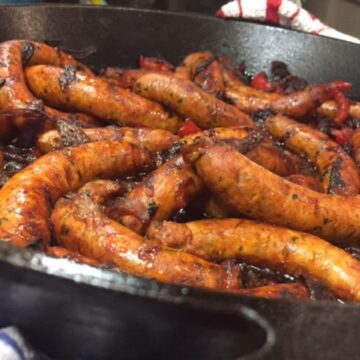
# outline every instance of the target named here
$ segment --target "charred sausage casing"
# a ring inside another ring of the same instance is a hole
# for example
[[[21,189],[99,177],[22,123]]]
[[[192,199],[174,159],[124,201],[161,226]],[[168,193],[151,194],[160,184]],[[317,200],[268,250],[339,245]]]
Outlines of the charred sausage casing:
[[[300,155],[306,155],[319,169],[323,184],[324,192],[332,194],[347,195],[355,195],[359,193],[360,183],[358,171],[354,162],[350,156],[335,142],[329,139],[327,135],[308,126],[300,123],[281,115],[277,115],[269,118],[265,121],[265,128],[276,138],[284,142],[285,145]]]
[[[200,128],[204,129],[216,127],[243,126],[253,127],[254,124],[251,118],[234,107],[218,99],[212,95],[207,93],[190,81],[178,79],[174,77],[161,74],[148,74],[139,78],[135,85],[134,90],[140,95],[164,105],[171,109],[185,118],[191,118]]]
[[[168,131],[175,132],[180,128],[182,121],[178,116],[168,111],[158,104],[108,82],[100,78],[90,77],[88,75],[73,68],[68,68],[64,69],[52,66],[39,65],[26,68],[25,71],[26,79],[31,90],[36,96],[44,100],[48,104],[62,108],[62,109],[79,111],[87,113],[109,122],[113,122],[132,127],[143,127],[163,129]]]
[[[194,164],[197,172],[211,192],[239,212],[254,219],[314,234],[337,243],[348,244],[360,244],[360,195],[348,196],[322,194],[290,182],[257,165],[229,146],[223,145],[202,146],[199,143],[182,148],[186,161]]]
[[[122,128],[114,127],[103,127],[101,128],[97,128],[83,129],[84,134],[87,136],[90,142],[109,140],[114,141],[127,142],[145,149],[151,152],[157,152],[164,151],[170,148],[179,138],[175,135],[167,131],[158,129],[120,127]],[[43,153],[47,153],[58,149],[64,147],[63,141],[60,132],[57,130],[51,130],[40,135],[36,144],[37,149]]]
[[[17,40],[13,40],[2,43],[0,47],[0,106],[2,110],[11,111],[17,111],[21,113],[10,119],[1,121],[0,130],[0,138],[7,138],[12,132],[11,128],[15,125],[18,128],[23,129],[27,124],[42,121],[44,118],[53,116],[54,111],[43,106],[42,102],[34,97],[26,86],[23,71],[23,66],[39,64],[50,64],[58,66],[75,66],[80,68],[88,74],[93,74],[85,66],[79,63],[69,55],[44,44],[31,41]],[[69,116],[56,111],[57,116],[66,120]]]
[[[274,271],[281,271],[297,277],[301,275],[315,279],[327,286],[340,298],[352,301],[360,302],[360,262],[341,249],[315,236],[301,232],[248,220],[232,219],[217,220],[213,219],[190,222],[185,224],[169,222],[153,222],[148,229],[147,236],[150,240],[156,240],[170,247],[193,254],[210,261],[223,261],[229,259],[236,259],[257,266],[268,267]]]
[[[196,286],[213,289],[236,291],[239,285],[236,271],[229,273],[219,265],[213,264],[189,254],[169,249],[156,242],[154,243],[145,241],[142,237],[104,215],[101,210],[100,205],[102,201],[101,196],[111,193],[113,185],[105,181],[86,184],[72,199],[60,199],[57,203],[51,217],[55,235],[60,244],[67,248],[104,263],[115,264],[122,270],[132,274],[171,283]],[[94,199],[92,189],[96,185],[95,195],[100,199]]]
[[[167,220],[179,210],[187,206],[190,200],[197,196],[201,191],[203,187],[202,182],[189,164],[185,163],[181,155],[178,155],[161,166],[150,174],[127,195],[112,207],[110,216],[136,232],[143,233],[151,219],[160,220]]]
[[[40,240],[49,245],[50,239],[50,233],[48,221],[53,204],[58,198],[69,192],[77,189],[85,183],[97,177],[106,178],[111,178],[133,174],[147,167],[154,165],[154,160],[149,153],[130,144],[106,141],[87,144],[50,153],[43,156],[18,173],[8,181],[0,191],[0,239],[11,243],[19,247],[25,247]]]

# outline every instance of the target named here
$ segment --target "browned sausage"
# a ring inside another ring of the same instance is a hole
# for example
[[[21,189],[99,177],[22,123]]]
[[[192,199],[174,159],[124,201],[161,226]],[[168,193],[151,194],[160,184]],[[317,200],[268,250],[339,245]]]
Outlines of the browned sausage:
[[[150,174],[125,197],[113,206],[109,212],[110,216],[134,231],[142,234],[151,220],[164,220],[168,219],[176,213],[179,209],[186,207],[190,200],[197,196],[202,189],[202,183],[189,164],[184,163],[182,156],[179,155],[164,164]]]
[[[307,175],[299,174],[295,174],[288,176],[286,179],[294,183],[305,187],[318,192],[323,192],[323,188],[321,183],[316,177]]]
[[[276,146],[271,143],[266,135],[263,134],[257,129],[245,127],[238,127],[234,128],[230,127],[228,128],[216,128],[207,130],[202,133],[187,136],[181,139],[180,143],[182,146],[192,144],[203,135],[207,136],[212,140],[218,142],[223,142],[230,145],[240,152],[248,157],[255,162],[269,170],[281,176],[287,176],[299,172],[300,168],[298,159],[292,155]]]
[[[46,129],[53,129],[57,120],[63,120],[67,122],[76,124],[82,127],[95,127],[100,125],[100,122],[96,120],[96,118],[90,115],[82,113],[64,113],[50,107],[46,107],[46,112],[47,118],[51,124],[46,124]]]
[[[253,161],[280,176],[289,176],[295,174],[299,172],[299,168],[297,163],[294,158],[290,156],[284,151],[280,148],[271,144],[271,143],[264,141],[248,152],[246,156]]]
[[[23,41],[15,40],[2,43],[0,46],[0,106],[1,110],[21,110],[25,112],[18,115],[6,122],[2,121],[0,128],[0,135],[3,139],[12,134],[12,127],[14,123],[20,130],[31,121],[44,121],[44,117],[52,115],[47,113],[47,110],[40,101],[32,95],[25,84],[23,73],[23,66],[37,64],[51,64],[59,66],[69,65],[82,67],[88,74],[92,74],[89,70],[70,56],[60,51],[43,44],[30,41]],[[67,115],[62,115],[59,111],[56,116],[67,119]]]
[[[101,212],[101,208],[96,200],[92,198],[90,184],[86,185],[73,199],[61,199],[57,203],[51,217],[55,236],[58,242],[67,248],[104,263],[116,264],[120,269],[129,273],[171,283],[196,286],[214,289],[235,290],[239,287],[236,273],[228,273],[218,265],[207,262],[192,255],[168,249],[157,243],[150,242],[123,226],[107,217]],[[96,196],[109,194],[113,191],[111,183],[102,182],[102,190],[100,187],[101,183],[97,182]]]
[[[150,70],[159,71],[169,72],[169,73],[173,72],[174,68],[174,66],[163,58],[159,57],[150,57],[142,56],[142,54],[139,58],[139,65],[140,69]]]
[[[315,234],[338,243],[351,244],[360,244],[360,196],[346,196],[322,194],[292,183],[270,172],[254,163],[238,152],[228,146],[222,145],[214,145],[207,148],[198,143],[182,148],[186,160],[194,164],[198,174],[212,192],[239,212],[254,219]]]
[[[120,128],[116,127],[105,127],[101,128],[82,129],[90,142],[106,140],[127,142],[138,146],[152,152],[157,152],[167,150],[178,140],[177,136],[167,131],[158,129],[138,128],[132,128],[124,127]],[[43,153],[46,153],[64,147],[60,132],[57,130],[51,130],[39,136],[36,147]]]
[[[302,275],[318,280],[341,298],[353,301],[360,302],[360,262],[343,250],[313,235],[247,220],[232,219],[216,220],[209,220],[195,221],[184,224],[168,222],[155,222],[150,225],[147,234],[148,239],[160,241],[165,245],[190,253],[210,261],[222,261],[228,259],[237,259],[253,265],[268,267],[274,271],[281,271],[296,277]]]
[[[0,150],[0,177],[3,172],[4,166],[4,154],[2,150]]]
[[[157,128],[176,132],[181,125],[181,121],[179,117],[167,111],[160,105],[139,96],[127,90],[112,84],[100,78],[90,77],[81,72],[50,66],[39,65],[31,67],[25,69],[25,73],[28,84],[33,93],[40,98],[44,99],[47,103],[64,109],[84,112],[95,116],[106,121],[119,123],[127,126]]]
[[[190,65],[185,63],[186,62],[182,61],[181,64],[176,67],[174,72],[174,76],[179,79],[184,80],[192,81],[192,70]]]
[[[359,170],[360,168],[360,129],[356,129],[352,135],[350,143],[352,156]]]
[[[104,78],[114,84],[124,88],[132,90],[137,80],[142,76],[146,74],[157,73],[163,73],[171,75],[172,73],[168,71],[151,70],[141,69],[125,69],[111,68],[107,68],[100,76]]]
[[[281,115],[267,118],[265,125],[268,131],[275,137],[283,142],[289,148],[301,155],[305,155],[318,167],[322,180],[324,191],[331,194],[350,195],[354,195],[359,193],[360,183],[358,171],[354,162],[341,147],[335,142],[329,139],[327,135],[308,126],[302,124]]]
[[[191,70],[191,78],[196,85],[200,86],[204,90],[209,93],[217,97],[222,98],[224,95],[225,85],[221,67],[218,60],[212,53],[207,51],[208,52],[199,52],[190,54],[185,58],[183,62],[184,66],[188,66]]]
[[[182,138],[179,142],[181,146],[192,144],[205,135],[214,141],[218,141],[229,142],[235,147],[243,152],[247,152],[259,144],[263,138],[263,135],[255,128],[251,128],[244,126],[240,126],[238,127],[220,127],[214,128],[207,130],[194,134],[189,135]]]
[[[203,70],[200,64],[197,69],[193,81],[204,90],[209,93],[223,100],[225,91],[224,80],[222,74],[220,65],[217,59],[213,59],[206,67],[202,64],[204,68]]]
[[[64,258],[72,260],[76,262],[93,266],[101,265],[98,261],[84,256],[78,253],[59,246],[51,246],[46,249],[46,253],[51,256],[58,258]]]
[[[286,95],[275,93],[267,93],[263,91],[255,89],[242,83],[243,82],[233,80],[230,86],[226,88],[225,95],[238,109],[246,113],[253,113],[265,109],[269,109],[296,119],[302,119],[308,116],[319,106],[324,102],[333,98],[333,95],[329,86],[325,85],[316,85],[308,86],[305,90]]]
[[[11,243],[19,247],[25,247],[41,239],[47,245],[50,240],[48,221],[52,204],[60,197],[71,191],[75,190],[88,181],[96,177],[109,178],[133,174],[147,166],[153,165],[153,160],[150,154],[130,144],[107,141],[91,143],[72,148],[68,148],[46,154],[18,173],[8,181],[0,191],[0,239]]]
[[[207,218],[226,218],[233,217],[238,214],[226,204],[219,199],[214,197],[209,191],[205,191],[197,198],[189,204],[189,208],[190,212],[204,216]]]
[[[271,299],[294,300],[304,301],[310,299],[310,293],[308,288],[304,285],[300,283],[289,283],[285,284],[278,284],[268,285],[256,288],[246,289],[241,289],[236,291],[236,293],[246,296],[266,298]]]
[[[336,117],[338,113],[338,109],[337,105],[335,101],[328,101],[324,103],[317,109],[317,112],[321,115],[331,118],[336,118]],[[355,103],[350,103],[350,108],[349,112],[350,116],[354,117],[355,118],[360,119],[360,102],[353,102]]]
[[[141,77],[136,83],[134,89],[137,93],[152,100],[156,101],[172,109],[185,118],[190,118],[202,129],[218,127],[240,126],[245,125],[253,128],[254,124],[251,118],[234,107],[227,104],[202,90],[193,83],[186,80],[182,80],[162,74],[148,74]]]

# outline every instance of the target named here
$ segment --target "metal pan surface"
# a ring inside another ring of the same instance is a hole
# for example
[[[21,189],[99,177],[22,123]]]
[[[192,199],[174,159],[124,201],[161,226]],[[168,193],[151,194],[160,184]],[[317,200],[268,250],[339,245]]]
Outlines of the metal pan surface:
[[[0,311],[0,326],[15,323],[43,350],[56,358],[69,358],[75,354],[65,350],[74,351],[78,359],[103,358],[107,350],[110,358],[134,359],[139,358],[162,358],[176,357],[179,335],[185,333],[193,318],[194,332],[189,331],[190,338],[202,340],[191,347],[184,339],[182,358],[234,358],[253,352],[252,358],[297,359],[352,359],[360,350],[359,335],[360,308],[356,306],[325,303],[305,304],[296,302],[276,301],[226,295],[162,284],[152,281],[76,265],[27,250],[14,249],[5,244],[0,244],[1,296],[4,311]],[[159,55],[176,63],[189,52],[208,49],[219,55],[226,54],[238,60],[245,60],[251,72],[267,69],[272,60],[286,61],[293,73],[315,83],[323,83],[338,79],[351,81],[355,87],[350,97],[360,100],[360,69],[357,65],[360,54],[360,47],[353,44],[257,24],[219,20],[209,16],[116,8],[101,8],[61,5],[13,6],[0,8],[0,41],[18,38],[26,38],[52,42],[95,68],[110,65],[133,66],[140,55],[155,56]],[[207,317],[203,311],[217,314],[223,318],[205,327],[216,331],[205,338],[198,337],[204,330],[201,326]],[[125,334],[140,334],[139,329],[148,329],[140,337],[121,337]],[[241,326],[235,329],[229,316],[238,319]],[[244,305],[260,313],[267,321],[247,309]],[[152,331],[160,331],[161,337],[152,337]],[[266,321],[274,328],[276,340],[273,347],[274,335]],[[31,331],[35,322],[41,332]],[[221,337],[221,329],[231,335]],[[243,351],[238,353],[239,348],[233,349],[236,342]],[[155,353],[161,346],[166,353]],[[218,349],[230,352],[219,355]],[[174,346],[166,347],[172,338]],[[176,320],[183,325],[174,327]],[[150,348],[154,353],[144,353]],[[207,352],[200,353],[208,345]]]

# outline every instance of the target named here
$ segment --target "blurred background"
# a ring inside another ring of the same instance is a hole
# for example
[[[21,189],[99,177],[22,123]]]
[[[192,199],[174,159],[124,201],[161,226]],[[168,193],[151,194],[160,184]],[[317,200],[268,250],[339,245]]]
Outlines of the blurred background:
[[[360,0],[303,0],[301,2],[305,8],[312,12],[324,22],[340,31],[347,33],[354,36],[360,37]],[[43,1],[37,0],[0,0],[0,4],[11,3],[33,3],[37,2],[72,3],[92,3],[96,5],[100,5],[105,2],[110,5],[114,5],[140,8],[163,9],[174,11],[183,11],[198,12],[214,14],[219,7],[231,0],[106,0],[79,0],[77,1],[73,0],[51,1],[47,0]]]

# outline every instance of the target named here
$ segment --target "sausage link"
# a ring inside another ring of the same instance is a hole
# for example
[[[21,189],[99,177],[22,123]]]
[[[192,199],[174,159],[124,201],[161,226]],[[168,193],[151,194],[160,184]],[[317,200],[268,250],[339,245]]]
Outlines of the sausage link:
[[[218,60],[212,53],[207,51],[208,52],[200,52],[189,54],[183,61],[184,65],[190,67],[191,74],[191,78],[195,84],[202,88],[205,91],[219,98],[223,98],[224,94],[225,88],[224,80],[221,67]]]
[[[97,266],[101,264],[97,261],[79,254],[79,253],[72,251],[69,250],[65,248],[57,246],[51,246],[46,249],[46,253],[51,256],[58,258],[64,258],[72,260],[76,262],[92,266]]]
[[[335,101],[328,101],[324,103],[317,109],[317,113],[323,116],[329,117],[330,118],[335,119],[338,114],[338,107]],[[356,102],[354,103],[350,103],[350,107],[349,112],[350,116],[354,118],[360,119],[360,102]]]
[[[83,129],[83,131],[91,142],[107,140],[126,142],[133,144],[152,152],[157,152],[167,150],[178,140],[177,136],[167,131],[158,129],[138,128],[132,128],[124,127],[120,128],[116,127],[105,127],[101,128],[95,128]],[[47,153],[63,147],[61,135],[58,130],[51,130],[39,136],[36,146],[41,153]]]
[[[284,95],[277,93],[267,93],[263,91],[255,89],[243,84],[242,82],[233,80],[231,86],[227,87],[225,93],[226,98],[230,100],[240,111],[251,114],[264,109],[270,109],[277,113],[279,113],[297,119],[303,119],[310,115],[317,108],[324,102],[333,98],[333,95],[329,85],[315,85],[309,86],[305,89],[288,95]]]
[[[73,199],[61,199],[57,202],[51,218],[55,236],[57,240],[62,246],[103,263],[114,264],[124,271],[136,275],[176,284],[196,286],[213,289],[236,290],[239,286],[236,274],[228,274],[221,266],[213,264],[192,255],[168,249],[157,243],[147,242],[140,236],[104,215],[98,203],[91,198],[90,183],[83,188]],[[97,192],[102,191],[97,184]],[[105,187],[110,186],[105,183]]]
[[[125,197],[112,207],[109,212],[110,216],[134,231],[142,234],[151,220],[167,220],[179,210],[187,206],[190,200],[197,196],[202,191],[202,182],[193,170],[192,167],[184,162],[182,156],[179,155],[164,164],[150,174]]]
[[[350,143],[352,156],[356,164],[358,169],[360,169],[360,129],[356,129],[352,135]]]
[[[247,157],[256,163],[262,166],[270,171],[283,177],[298,173],[299,169],[297,162],[282,149],[267,142],[262,142],[257,146],[246,154]]]
[[[348,244],[360,244],[360,195],[350,196],[331,195],[318,193],[301,186],[292,183],[270,172],[254,163],[230,147],[222,145],[213,145],[207,148],[199,143],[182,148],[185,160],[195,165],[198,174],[211,192],[242,214],[254,219],[311,233],[337,243]]]
[[[214,197],[210,192],[205,191],[194,201],[189,204],[189,209],[191,213],[199,214],[203,217],[210,218],[221,218],[219,219],[233,217],[237,215],[235,211],[226,204],[219,199]]]
[[[150,225],[147,234],[148,239],[159,241],[163,244],[192,254],[211,261],[222,261],[228,259],[236,259],[256,266],[267,267],[274,271],[280,271],[295,276],[306,276],[315,279],[325,285],[339,297],[343,299],[360,302],[360,262],[343,250],[313,235],[247,220],[232,219],[214,220],[197,221],[181,224],[169,222],[155,222]]]
[[[103,79],[94,77],[90,77],[81,72],[50,66],[39,65],[31,67],[25,69],[25,73],[28,84],[34,94],[48,103],[54,106],[69,110],[81,111],[95,116],[100,119],[110,122],[114,122],[128,126],[135,127],[144,127],[164,129],[175,133],[181,125],[181,121],[179,117],[165,110],[162,106],[147,99],[141,97],[127,90],[114,85]]]
[[[156,70],[138,69],[126,69],[110,68],[106,68],[104,72],[101,74],[101,78],[103,78],[110,82],[123,88],[132,90],[137,80],[142,76],[146,74],[157,73],[162,73],[170,75],[175,75],[169,71],[160,70],[154,71]]]
[[[286,179],[294,183],[305,187],[310,189],[311,190],[319,192],[323,192],[323,188],[321,183],[316,177],[307,175],[299,174],[295,174],[288,176]]]
[[[136,83],[134,89],[137,93],[145,97],[158,102],[170,108],[185,118],[190,118],[202,129],[218,127],[240,126],[245,125],[253,128],[254,124],[251,118],[234,107],[227,104],[202,90],[193,83],[186,80],[182,80],[162,74],[148,74],[141,77]]]
[[[227,128],[216,128],[207,130],[201,133],[187,136],[183,138],[179,142],[182,146],[192,144],[204,135],[210,138],[210,141],[225,143],[232,146],[255,162],[269,170],[281,176],[286,176],[300,172],[299,171],[299,166],[298,159],[271,143],[268,138],[257,129],[245,127],[231,127]]]
[[[359,193],[360,183],[358,171],[354,162],[337,143],[329,139],[327,135],[321,132],[278,114],[277,116],[266,118],[265,126],[271,135],[284,142],[286,146],[301,155],[306,155],[311,161],[317,165],[321,175],[324,192],[332,194],[349,195],[354,195]]]
[[[49,245],[50,239],[50,234],[48,222],[52,205],[58,198],[71,191],[75,190],[88,181],[96,177],[111,178],[133,174],[153,164],[153,159],[150,154],[130,144],[107,141],[91,143],[46,154],[18,173],[8,181],[0,191],[0,239],[11,243],[19,247],[25,247],[39,240]]]
[[[7,120],[5,125],[2,121],[0,137],[5,138],[11,134],[11,127],[15,124],[17,128],[23,129],[30,121],[43,121],[44,117],[51,116],[47,108],[43,106],[42,102],[34,97],[28,89],[25,83],[23,71],[23,66],[38,64],[51,64],[59,66],[76,66],[81,67],[85,72],[92,74],[89,70],[70,56],[60,51],[43,44],[30,41],[15,40],[5,42],[0,45],[0,108],[3,110],[21,110],[25,112]],[[58,113],[57,115],[65,119],[68,117],[64,114]],[[32,114],[32,116],[27,115]]]
[[[285,284],[278,284],[268,285],[256,288],[246,289],[241,289],[237,291],[237,293],[246,296],[265,298],[271,299],[292,300],[305,301],[310,299],[310,293],[308,288],[304,284],[300,283],[289,283]]]

